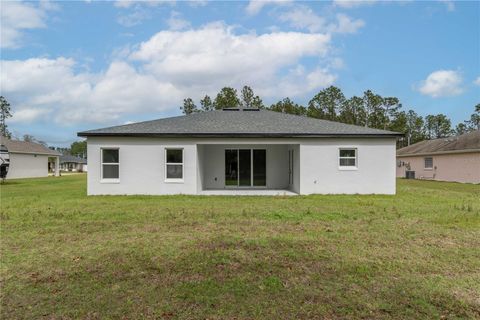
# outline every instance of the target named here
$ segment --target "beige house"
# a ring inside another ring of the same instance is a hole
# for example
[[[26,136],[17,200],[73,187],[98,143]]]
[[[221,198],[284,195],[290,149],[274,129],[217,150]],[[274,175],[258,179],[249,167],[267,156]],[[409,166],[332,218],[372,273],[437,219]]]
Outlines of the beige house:
[[[25,178],[44,177],[48,177],[48,161],[49,157],[55,158],[55,175],[59,176],[59,159],[60,153],[57,152],[37,143],[13,140],[8,139],[2,136],[0,141],[8,150],[10,160],[10,164],[7,176],[7,179]]]
[[[459,136],[423,141],[398,150],[397,153],[397,167],[396,171],[397,177],[405,177],[413,172],[416,179],[426,179],[444,181],[452,181],[466,183],[480,183],[480,130],[476,130]]]

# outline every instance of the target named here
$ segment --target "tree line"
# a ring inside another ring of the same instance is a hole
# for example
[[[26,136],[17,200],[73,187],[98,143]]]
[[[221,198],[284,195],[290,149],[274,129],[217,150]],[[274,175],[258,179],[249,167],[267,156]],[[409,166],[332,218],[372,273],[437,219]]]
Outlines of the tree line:
[[[444,114],[434,114],[423,117],[419,115],[412,109],[404,110],[399,98],[395,97],[384,97],[367,89],[362,96],[354,96],[347,98],[340,88],[333,86],[320,90],[305,106],[295,103],[288,97],[266,107],[261,98],[248,86],[244,86],[238,95],[236,88],[225,87],[220,90],[213,100],[208,94],[202,98],[198,107],[191,98],[184,99],[183,104],[180,108],[184,114],[188,114],[228,108],[255,108],[315,118],[380,129],[395,131],[404,134],[404,138],[399,139],[397,147],[403,147],[427,139],[433,139],[462,134],[475,130],[480,130],[480,103],[476,105],[470,118],[460,123],[454,128],[450,119]]]
[[[209,111],[227,108],[255,108],[327,120],[336,121],[344,123],[394,131],[404,134],[404,138],[398,140],[397,147],[403,147],[427,139],[434,139],[463,134],[475,130],[480,130],[480,103],[475,106],[470,118],[458,124],[453,128],[450,118],[443,114],[434,114],[423,117],[417,114],[413,109],[405,110],[397,97],[384,97],[369,90],[365,91],[363,96],[354,96],[347,98],[339,87],[331,86],[321,90],[308,102],[307,106],[299,105],[287,97],[269,106],[265,106],[261,98],[248,86],[244,86],[239,95],[236,89],[229,87],[223,87],[213,99],[206,94],[200,101],[200,107],[190,98],[184,99],[183,104],[180,108],[184,114]],[[5,120],[12,116],[9,102],[4,97],[0,95],[0,133],[8,139],[12,137]],[[68,148],[56,148],[63,153],[75,155],[86,156],[86,141],[76,141]],[[23,140],[47,144],[27,134],[23,136]]]
[[[223,87],[213,100],[207,94],[200,101],[200,107],[197,106],[191,98],[184,99],[183,104],[180,108],[184,114],[188,114],[200,112],[225,109],[226,108],[253,108],[264,109],[265,107],[262,100],[259,96],[254,94],[253,90],[249,86],[244,86],[241,91],[239,97],[236,89],[229,87]]]
[[[86,139],[81,141],[76,141],[71,144],[70,147],[50,147],[50,148],[59,152],[64,155],[70,155],[86,159],[87,157],[87,143]]]

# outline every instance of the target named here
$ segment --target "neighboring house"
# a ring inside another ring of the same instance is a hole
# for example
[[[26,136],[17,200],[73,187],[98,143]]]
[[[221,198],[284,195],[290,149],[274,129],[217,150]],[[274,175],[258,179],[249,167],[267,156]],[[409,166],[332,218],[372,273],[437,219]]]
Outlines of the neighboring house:
[[[55,175],[59,176],[59,159],[60,153],[57,152],[37,143],[13,140],[10,140],[4,137],[1,137],[1,144],[6,146],[8,150],[10,159],[10,164],[7,179],[23,178],[44,177],[48,177],[48,161],[49,157],[55,157]]]
[[[423,141],[398,150],[397,153],[397,177],[406,177],[406,171],[413,171],[416,179],[427,179],[445,181],[452,181],[468,183],[480,183],[480,131],[476,130],[459,136]]]
[[[82,158],[70,155],[63,155],[61,156],[60,157],[60,170],[64,171],[79,172],[87,172],[87,160]]]
[[[87,138],[87,146],[89,158],[88,194],[301,194],[395,194],[395,146],[398,133],[257,109],[225,109],[81,132],[77,135]]]

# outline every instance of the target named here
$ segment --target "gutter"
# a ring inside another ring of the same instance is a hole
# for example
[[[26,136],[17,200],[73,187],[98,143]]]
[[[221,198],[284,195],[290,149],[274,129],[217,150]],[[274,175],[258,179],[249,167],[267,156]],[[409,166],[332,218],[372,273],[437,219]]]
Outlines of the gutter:
[[[360,138],[384,138],[388,137],[395,138],[403,137],[405,135],[398,133],[374,134],[308,134],[274,133],[270,134],[260,133],[226,133],[222,134],[214,133],[194,133],[196,134],[188,133],[91,133],[87,132],[78,132],[76,136],[83,137],[152,137],[175,138],[181,137],[186,138],[206,137],[211,138],[289,138],[337,138],[341,137]]]
[[[9,151],[11,150],[7,151],[10,153],[19,154],[27,154],[40,155],[53,156],[51,157],[61,156],[61,154],[46,153],[40,152],[33,152],[15,151]]]

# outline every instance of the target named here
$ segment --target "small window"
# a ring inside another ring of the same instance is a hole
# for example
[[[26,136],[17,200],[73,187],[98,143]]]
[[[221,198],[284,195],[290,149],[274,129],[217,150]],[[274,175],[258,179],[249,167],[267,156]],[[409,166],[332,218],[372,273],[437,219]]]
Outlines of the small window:
[[[119,149],[102,149],[102,180],[119,180]]]
[[[427,169],[433,169],[433,158],[431,157],[427,157],[425,158],[424,159],[424,168]]]
[[[357,164],[356,153],[356,149],[340,149],[339,152],[339,166],[345,168],[356,168]]]
[[[166,155],[165,153],[166,161],[166,181],[180,182],[184,181],[183,180],[183,149],[166,149]]]

